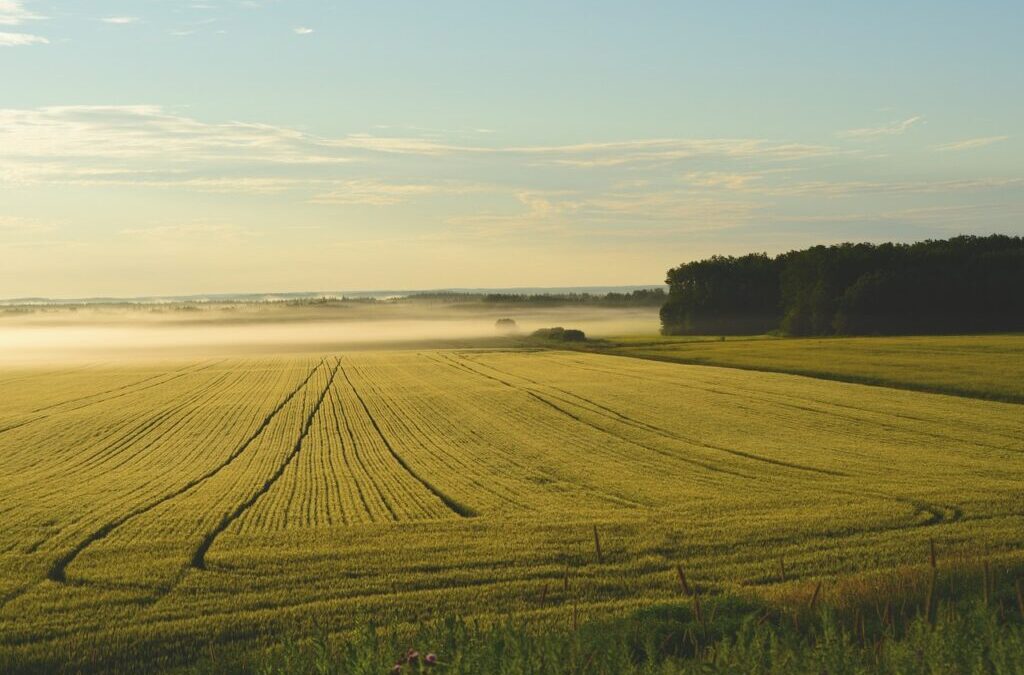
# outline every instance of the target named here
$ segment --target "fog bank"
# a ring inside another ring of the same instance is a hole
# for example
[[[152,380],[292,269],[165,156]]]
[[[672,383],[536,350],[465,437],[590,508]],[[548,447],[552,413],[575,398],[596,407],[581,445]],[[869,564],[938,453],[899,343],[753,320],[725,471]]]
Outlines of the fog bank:
[[[547,308],[364,305],[336,307],[268,308],[256,305],[185,312],[168,307],[159,312],[112,308],[32,313],[0,317],[0,363],[36,363],[186,356],[220,356],[356,349],[462,346],[500,346],[516,340],[496,330],[495,320],[509,317],[517,323],[519,335],[527,335],[538,328],[556,326],[582,329],[591,337],[656,333],[659,326],[656,308],[551,307]]]

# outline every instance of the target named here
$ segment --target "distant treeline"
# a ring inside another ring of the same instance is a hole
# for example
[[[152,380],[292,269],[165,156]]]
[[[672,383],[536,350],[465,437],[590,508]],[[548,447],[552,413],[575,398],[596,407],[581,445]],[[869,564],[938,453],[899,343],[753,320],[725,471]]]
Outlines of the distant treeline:
[[[794,335],[944,333],[1024,329],[1024,238],[1001,235],[966,236],[908,244],[847,244],[813,247],[772,257],[760,252],[739,257],[719,256],[682,265],[667,272],[670,291],[660,313],[664,334],[755,334],[777,330]]]
[[[578,293],[556,294],[545,293],[541,294],[470,293],[454,292],[432,292],[412,294],[403,300],[418,302],[507,304],[537,306],[587,305],[623,307],[658,307],[666,301],[667,295],[664,289],[641,289],[628,292],[611,292],[604,294]]]

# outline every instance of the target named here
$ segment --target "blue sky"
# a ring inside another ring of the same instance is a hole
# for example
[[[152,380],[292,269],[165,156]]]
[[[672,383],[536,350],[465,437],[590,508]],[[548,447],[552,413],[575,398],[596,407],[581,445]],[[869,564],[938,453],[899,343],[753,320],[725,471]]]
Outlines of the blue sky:
[[[772,2],[339,2],[296,0],[0,0],[0,255],[0,297],[292,290],[648,283],[660,281],[669,265],[715,253],[769,252],[844,240],[909,240],[966,233],[1024,233],[1024,75],[1024,8],[1011,2]]]

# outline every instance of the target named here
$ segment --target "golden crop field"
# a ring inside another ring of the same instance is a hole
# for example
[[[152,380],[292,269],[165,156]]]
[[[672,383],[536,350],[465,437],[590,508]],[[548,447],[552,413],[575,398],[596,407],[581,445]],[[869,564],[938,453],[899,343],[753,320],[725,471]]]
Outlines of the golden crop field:
[[[1024,416],[1019,405],[732,369],[685,365],[573,352],[470,349],[372,352],[6,370],[0,380],[0,663],[91,668],[187,665],[211,642],[247,644],[311,621],[337,632],[373,621],[400,623],[453,613],[485,618],[515,614],[539,619],[612,613],[678,594],[676,564],[684,564],[693,583],[705,588],[740,589],[811,583],[817,578],[918,563],[932,538],[950,555],[1019,550],[1024,544]]]
[[[941,335],[878,337],[774,338],[768,336],[719,338],[715,337],[634,336],[610,339],[595,348],[603,352],[682,363],[723,366],[796,374],[853,382],[1024,403],[1024,334],[986,334],[982,335]]]

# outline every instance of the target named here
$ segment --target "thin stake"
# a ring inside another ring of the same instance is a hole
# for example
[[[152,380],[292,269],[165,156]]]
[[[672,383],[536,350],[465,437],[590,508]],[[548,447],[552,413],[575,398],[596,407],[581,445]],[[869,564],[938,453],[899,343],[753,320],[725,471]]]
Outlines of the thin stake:
[[[785,564],[784,557],[780,556],[779,559],[779,565],[781,581],[784,582],[786,581],[786,569]]]
[[[1024,587],[1020,578],[1017,578],[1015,582],[1016,595],[1018,607],[1020,613],[1023,619],[1024,617]]]
[[[594,525],[593,530],[594,541],[596,554],[598,563],[603,563],[603,558],[598,530],[596,525]]]
[[[810,600],[809,609],[813,611],[816,608],[819,598],[822,587],[822,583],[823,582],[819,581],[816,586],[813,594]]]
[[[933,626],[935,625],[937,615],[936,598],[937,572],[933,569],[929,584],[928,592],[925,605],[925,617],[929,624]]]
[[[549,586],[546,582],[542,590],[540,598],[540,605],[542,606],[545,604]]]
[[[930,539],[930,563],[932,570],[936,569],[937,565],[936,545],[934,539]]]
[[[692,594],[692,591],[689,585],[682,565],[678,564],[676,569],[681,587],[684,594],[688,596]]]
[[[990,598],[990,565],[988,560],[985,560],[983,570],[983,595],[985,606],[989,606]]]

